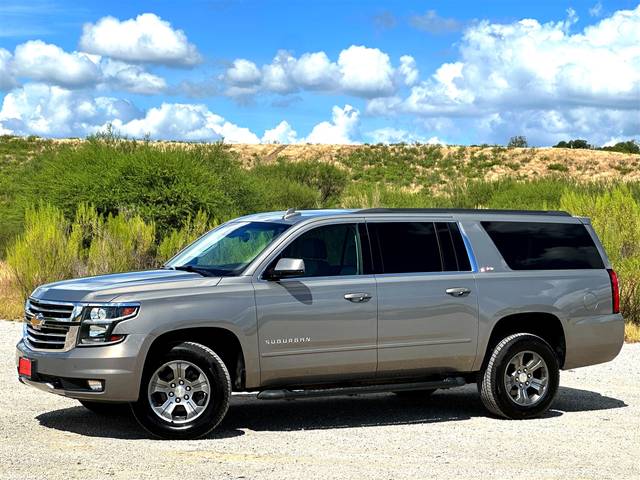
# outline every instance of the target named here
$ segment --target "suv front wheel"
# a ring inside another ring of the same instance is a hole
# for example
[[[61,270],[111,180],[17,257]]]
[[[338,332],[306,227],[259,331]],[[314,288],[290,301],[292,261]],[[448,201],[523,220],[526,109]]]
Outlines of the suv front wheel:
[[[547,342],[535,335],[524,333],[516,333],[505,338],[495,346],[485,367],[479,374],[478,387],[484,406],[495,415],[513,419],[523,419],[539,416],[547,410],[553,401],[557,392],[559,383],[559,364],[556,354]]]
[[[152,434],[163,438],[184,439],[192,439],[201,437],[212,431],[220,422],[227,412],[231,390],[231,380],[226,366],[217,354],[206,346],[192,342],[184,342],[175,346],[163,355],[158,357],[145,369],[138,401],[132,404],[132,410],[139,423]]]

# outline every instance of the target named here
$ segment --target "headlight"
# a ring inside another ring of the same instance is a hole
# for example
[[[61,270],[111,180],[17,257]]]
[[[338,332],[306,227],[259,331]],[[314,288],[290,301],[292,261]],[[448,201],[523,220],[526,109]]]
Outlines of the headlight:
[[[82,314],[82,319],[79,338],[79,345],[106,344],[115,343],[123,339],[124,335],[115,335],[112,333],[115,326],[120,321],[134,317],[139,312],[139,305],[135,304],[106,304],[102,305],[91,305],[84,307]]]

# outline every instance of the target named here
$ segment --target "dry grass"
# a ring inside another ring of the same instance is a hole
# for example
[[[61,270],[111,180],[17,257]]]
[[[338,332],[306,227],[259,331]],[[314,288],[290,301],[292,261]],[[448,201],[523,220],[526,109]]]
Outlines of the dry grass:
[[[632,323],[625,323],[625,342],[632,343],[640,342],[640,325]]]
[[[13,275],[5,262],[0,261],[0,319],[20,319],[23,313],[24,300],[21,296],[18,289],[15,285]]]

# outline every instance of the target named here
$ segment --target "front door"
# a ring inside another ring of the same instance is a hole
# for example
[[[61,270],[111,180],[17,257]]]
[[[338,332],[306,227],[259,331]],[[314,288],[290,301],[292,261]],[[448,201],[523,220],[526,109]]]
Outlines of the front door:
[[[261,384],[268,385],[321,382],[375,376],[376,367],[377,308],[375,276],[364,272],[363,255],[361,236],[361,228],[352,218],[347,221],[335,221],[322,225],[309,227],[300,232],[279,252],[271,259],[266,271],[273,267],[279,258],[301,258],[305,264],[305,273],[296,277],[274,281],[258,278],[255,283],[261,374]]]
[[[383,376],[398,374],[418,375],[453,371],[470,371],[475,360],[478,330],[478,306],[474,275],[459,227],[455,222],[372,222],[368,226],[377,256],[376,275],[379,307],[378,336],[378,375]]]

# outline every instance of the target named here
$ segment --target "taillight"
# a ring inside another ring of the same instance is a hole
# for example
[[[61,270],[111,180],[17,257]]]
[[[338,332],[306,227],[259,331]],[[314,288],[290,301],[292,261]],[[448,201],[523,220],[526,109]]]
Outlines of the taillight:
[[[611,283],[612,295],[613,313],[616,314],[620,312],[620,304],[619,285],[618,278],[616,272],[612,269],[608,269],[608,271]]]

